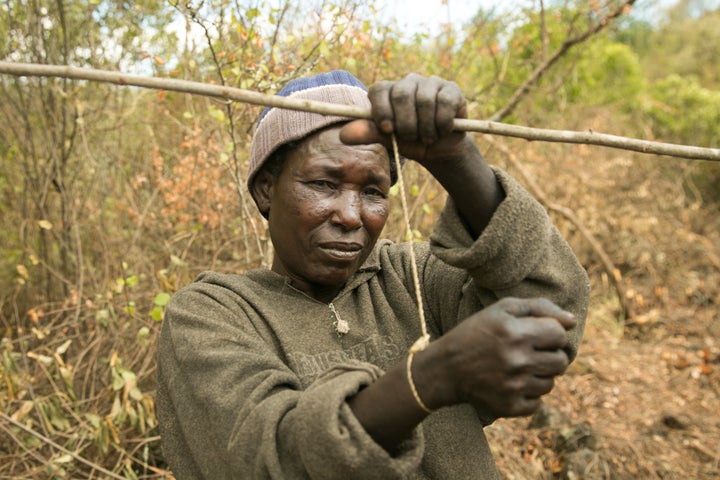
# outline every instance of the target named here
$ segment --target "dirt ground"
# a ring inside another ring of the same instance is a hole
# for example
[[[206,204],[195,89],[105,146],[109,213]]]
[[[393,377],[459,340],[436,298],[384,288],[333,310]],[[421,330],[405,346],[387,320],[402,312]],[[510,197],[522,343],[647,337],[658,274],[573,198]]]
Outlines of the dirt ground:
[[[566,376],[559,380],[553,393],[547,398],[545,408],[531,419],[501,420],[488,429],[501,470],[509,478],[622,479],[626,478],[689,479],[720,479],[720,346],[717,335],[691,331],[679,332],[666,327],[658,327],[649,338],[618,338],[591,326],[579,357]]]
[[[543,409],[532,418],[500,420],[487,429],[502,474],[509,479],[720,479],[720,260],[720,213],[715,206],[706,204],[688,179],[698,172],[696,165],[647,159],[615,153],[596,159],[588,149],[572,160],[556,160],[554,172],[561,180],[543,183],[548,160],[520,147],[514,147],[526,170],[542,185],[555,185],[558,190],[546,192],[548,196],[569,207],[600,242],[615,265],[626,289],[624,299],[634,314],[624,321],[617,294],[591,248],[569,226],[566,233],[589,269],[594,292],[587,327],[578,358],[545,401]]]

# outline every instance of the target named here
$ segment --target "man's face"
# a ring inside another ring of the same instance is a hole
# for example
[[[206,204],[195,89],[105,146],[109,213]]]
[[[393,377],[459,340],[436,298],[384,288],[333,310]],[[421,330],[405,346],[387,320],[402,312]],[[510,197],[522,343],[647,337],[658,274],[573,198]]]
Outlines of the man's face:
[[[331,300],[366,259],[373,248],[385,224],[388,214],[388,194],[391,184],[389,161],[386,149],[378,144],[348,147],[339,140],[340,125],[316,132],[287,153],[279,177],[272,179],[268,190],[269,202],[269,229],[275,252],[272,270],[290,277],[294,286],[314,298],[325,301]]]

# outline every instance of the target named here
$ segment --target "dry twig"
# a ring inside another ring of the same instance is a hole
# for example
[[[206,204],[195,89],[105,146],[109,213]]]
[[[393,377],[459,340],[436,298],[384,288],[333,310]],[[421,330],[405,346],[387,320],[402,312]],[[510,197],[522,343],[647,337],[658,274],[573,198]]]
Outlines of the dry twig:
[[[370,110],[351,105],[340,105],[264,94],[257,92],[224,86],[169,78],[147,77],[116,72],[67,66],[47,65],[7,62],[0,61],[0,73],[23,76],[57,77],[110,83],[121,85],[182,92],[253,104],[355,118],[371,119]],[[455,119],[455,129],[525,139],[531,141],[539,141],[594,145],[652,154],[699,160],[720,161],[720,149],[655,142],[599,133],[591,131],[579,132],[543,129],[512,125],[489,121],[465,119]]]
[[[74,452],[70,451],[47,437],[15,420],[0,411],[0,419],[5,421],[31,435],[54,448],[70,456],[77,461],[82,463],[114,479],[124,480],[124,477],[118,475],[88,460]]]

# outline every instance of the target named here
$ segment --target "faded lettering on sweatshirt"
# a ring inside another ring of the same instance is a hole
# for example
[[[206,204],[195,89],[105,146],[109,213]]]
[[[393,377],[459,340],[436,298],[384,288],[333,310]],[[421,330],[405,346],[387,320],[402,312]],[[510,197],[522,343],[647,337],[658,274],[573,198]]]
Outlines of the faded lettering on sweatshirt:
[[[301,379],[304,383],[308,383],[320,374],[338,364],[350,360],[357,360],[373,364],[382,368],[395,363],[399,360],[401,350],[390,336],[373,335],[361,342],[343,349],[330,350],[317,353],[310,353],[297,351],[288,353],[289,366]]]

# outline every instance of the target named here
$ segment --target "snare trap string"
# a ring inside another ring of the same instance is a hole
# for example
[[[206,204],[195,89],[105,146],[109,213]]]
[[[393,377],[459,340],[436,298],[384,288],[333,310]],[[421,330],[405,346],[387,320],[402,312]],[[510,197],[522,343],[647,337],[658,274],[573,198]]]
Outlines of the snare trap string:
[[[417,303],[421,331],[421,335],[411,348],[411,353],[415,353],[424,350],[429,343],[430,336],[427,331],[427,327],[425,318],[417,264],[413,244],[413,236],[406,199],[405,189],[396,137],[393,133],[392,138],[393,151],[395,166],[397,173],[397,177],[404,220],[409,249],[413,282]]]

